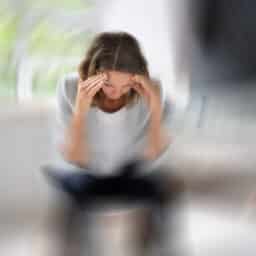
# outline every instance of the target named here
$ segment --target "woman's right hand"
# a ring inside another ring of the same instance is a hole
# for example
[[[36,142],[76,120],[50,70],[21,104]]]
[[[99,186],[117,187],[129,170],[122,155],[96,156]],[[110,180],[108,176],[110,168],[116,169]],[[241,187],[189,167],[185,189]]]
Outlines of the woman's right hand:
[[[75,113],[79,115],[80,114],[84,115],[83,114],[87,112],[89,110],[92,103],[93,99],[96,94],[102,87],[104,83],[107,78],[106,74],[103,73],[96,75],[90,77],[84,81],[80,79],[79,79],[78,83],[78,87],[76,99],[75,108]]]

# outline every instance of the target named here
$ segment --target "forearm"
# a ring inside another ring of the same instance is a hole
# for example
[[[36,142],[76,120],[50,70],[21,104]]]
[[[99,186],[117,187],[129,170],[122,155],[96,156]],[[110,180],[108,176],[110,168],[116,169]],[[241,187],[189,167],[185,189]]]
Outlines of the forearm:
[[[156,159],[164,150],[169,143],[169,139],[165,130],[162,123],[162,118],[161,114],[157,113],[156,112],[154,116],[152,113],[150,120],[147,132],[147,145],[146,143],[147,150],[149,154],[149,158],[152,160]]]
[[[148,145],[154,145],[158,143],[163,134],[163,130],[161,122],[161,118],[160,114],[155,113],[157,114],[152,114],[150,119],[147,133],[148,137]]]
[[[85,120],[85,119],[84,115],[78,114],[74,114],[70,124],[70,126],[67,131],[66,138],[66,143],[65,143],[63,151],[64,157],[67,161],[82,167],[86,166],[88,162],[88,146],[86,142]]]

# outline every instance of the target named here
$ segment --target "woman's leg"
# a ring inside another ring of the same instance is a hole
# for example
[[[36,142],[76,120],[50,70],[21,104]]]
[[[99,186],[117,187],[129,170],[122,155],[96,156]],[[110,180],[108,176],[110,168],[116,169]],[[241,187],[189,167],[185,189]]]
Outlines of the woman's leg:
[[[64,193],[67,197],[58,197],[58,200],[61,206],[61,212],[59,212],[57,222],[57,231],[59,235],[60,241],[59,247],[60,251],[58,255],[63,256],[71,256],[89,255],[83,251],[82,253],[82,248],[85,248],[84,243],[88,245],[87,241],[88,237],[87,230],[87,221],[86,216],[83,211],[90,196],[90,189],[94,182],[97,178],[87,173],[86,170],[82,174],[81,170],[68,172],[68,171],[59,170],[58,168],[48,167],[44,169],[44,173],[51,184],[57,188],[62,194]]]
[[[86,190],[89,190],[91,186],[95,181],[97,179],[96,176],[89,174],[88,170],[85,169],[83,172],[81,170],[73,171],[75,170],[69,171],[65,170],[65,171],[55,167],[47,166],[49,167],[44,167],[43,172],[47,179],[50,183],[61,191],[68,195],[71,199],[73,201],[78,203],[78,204],[82,203],[83,200],[82,195],[86,196]]]
[[[181,213],[180,211],[185,189],[183,181],[179,178],[173,175],[169,174],[161,174],[154,172],[155,173],[147,177],[154,182],[158,196],[159,200],[155,205],[155,210],[152,218],[153,222],[155,238],[160,249],[159,253],[166,255],[174,253],[176,255],[180,255],[179,249],[175,249],[180,238],[180,233],[182,230]]]
[[[126,175],[125,178],[120,178],[122,184],[121,187],[123,193],[128,195],[133,200],[144,200],[152,203],[151,219],[150,223],[152,234],[150,241],[156,242],[159,246],[159,248],[165,248],[164,250],[172,246],[168,242],[170,237],[172,237],[173,242],[179,232],[176,228],[179,225],[178,214],[177,214],[182,195],[184,191],[184,186],[182,181],[176,177],[172,175],[165,174],[164,170],[158,169],[160,170],[154,170],[151,174],[143,175],[136,175],[137,171],[129,172],[134,175]]]

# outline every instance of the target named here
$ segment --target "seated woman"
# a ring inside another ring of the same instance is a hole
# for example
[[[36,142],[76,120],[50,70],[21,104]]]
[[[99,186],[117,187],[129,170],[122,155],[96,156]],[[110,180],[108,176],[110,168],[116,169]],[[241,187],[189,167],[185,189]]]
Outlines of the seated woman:
[[[130,34],[123,32],[105,32],[97,35],[94,39],[79,67],[78,73],[68,75],[61,79],[57,88],[58,120],[61,128],[59,130],[61,137],[60,148],[64,161],[77,169],[69,173],[51,172],[47,173],[63,190],[67,192],[79,203],[84,203],[92,191],[97,194],[128,194],[137,197],[146,197],[147,192],[151,198],[161,190],[155,189],[154,179],[149,178],[155,176],[150,170],[159,170],[167,165],[170,140],[168,125],[169,125],[171,112],[170,102],[167,101],[160,84],[151,78],[148,69],[147,61],[143,55],[138,41]],[[140,172],[142,176],[131,180],[133,170]]]
[[[148,171],[160,166],[166,166],[168,162],[168,153],[170,145],[170,131],[169,127],[171,116],[171,107],[164,94],[161,85],[150,77],[146,60],[142,53],[138,41],[130,34],[123,32],[106,32],[97,35],[93,41],[79,67],[79,74],[70,74],[61,79],[57,88],[58,119],[60,127],[58,136],[62,139],[59,143],[63,158],[65,162],[82,169],[83,175],[79,174],[79,181],[85,180],[89,177],[101,175],[112,175],[124,164],[135,159],[142,159],[147,163],[144,169]],[[78,177],[72,180],[77,181]]]

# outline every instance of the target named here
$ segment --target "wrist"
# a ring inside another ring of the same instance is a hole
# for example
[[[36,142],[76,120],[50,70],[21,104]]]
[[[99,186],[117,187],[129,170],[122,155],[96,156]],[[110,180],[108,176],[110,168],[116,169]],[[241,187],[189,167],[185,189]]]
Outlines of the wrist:
[[[166,149],[170,143],[170,140],[162,135],[161,135],[157,138],[150,138],[152,139],[148,141],[145,154],[149,154],[148,155],[150,158],[152,160],[156,158],[162,154]]]
[[[84,120],[87,114],[88,110],[83,110],[83,111],[79,109],[75,109],[74,113],[73,111],[73,116],[75,120],[80,121]]]
[[[152,103],[152,105],[151,103],[149,107],[150,115],[150,122],[161,122],[162,116],[162,111],[161,104],[159,103]]]
[[[148,133],[152,133],[157,134],[161,132],[161,129],[162,125],[161,120],[162,119],[160,115],[161,114],[151,114],[149,122],[148,131]]]

